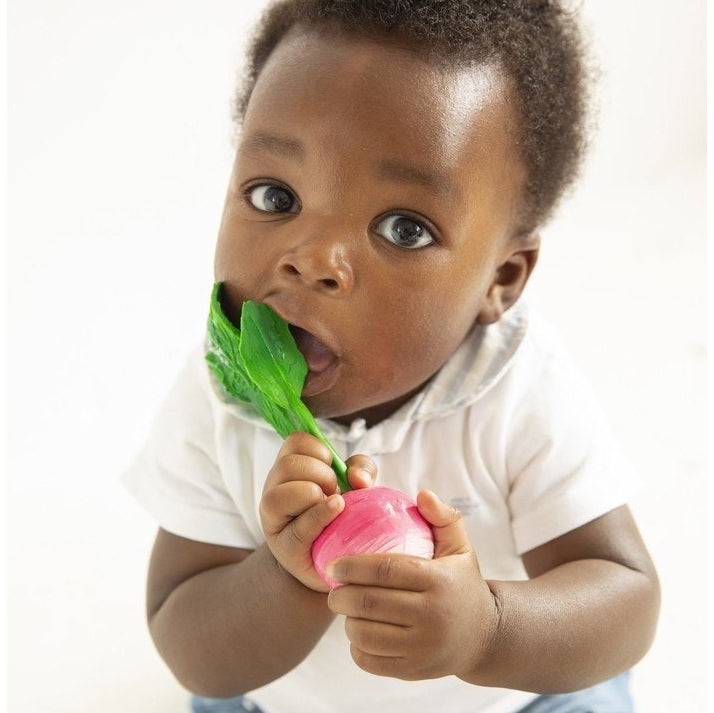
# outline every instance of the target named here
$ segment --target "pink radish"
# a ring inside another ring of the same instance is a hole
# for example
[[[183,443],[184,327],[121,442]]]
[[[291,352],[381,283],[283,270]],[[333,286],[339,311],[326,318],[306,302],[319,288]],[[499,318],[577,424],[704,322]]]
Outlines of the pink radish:
[[[312,544],[312,557],[316,570],[325,583],[332,588],[339,584],[326,576],[325,568],[332,560],[345,555],[383,553],[402,553],[427,558],[433,557],[434,551],[433,533],[429,525],[419,512],[415,502],[402,492],[388,487],[376,486],[342,493],[345,503],[344,509],[321,533]]]

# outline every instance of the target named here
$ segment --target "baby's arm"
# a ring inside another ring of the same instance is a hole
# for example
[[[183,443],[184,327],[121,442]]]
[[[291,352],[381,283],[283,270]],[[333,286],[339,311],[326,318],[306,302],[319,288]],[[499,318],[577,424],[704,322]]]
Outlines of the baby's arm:
[[[586,687],[630,668],[646,653],[653,639],[659,610],[660,594],[657,574],[629,509],[623,506],[589,523],[524,554],[522,558],[531,580],[520,582],[489,582],[489,586],[499,604],[500,618],[490,653],[472,673],[474,682],[531,690],[544,693],[568,691]]]
[[[337,497],[339,508],[333,511],[327,507],[327,494],[334,493],[337,481],[329,466],[332,457],[325,446],[307,434],[294,434],[284,444],[267,479],[261,509],[267,542],[254,551],[197,542],[160,530],[153,549],[148,579],[147,608],[150,631],[158,650],[178,680],[193,693],[210,697],[228,697],[245,693],[278,678],[296,666],[312,650],[334,618],[326,604],[327,588],[314,571],[309,553],[313,538],[340,512],[343,501]],[[369,484],[359,476],[360,469],[373,468],[366,458],[357,456],[349,460],[348,476],[354,488]]]
[[[310,652],[331,622],[332,616],[325,604],[326,595],[306,588],[278,565],[267,546],[263,545],[254,551],[202,543],[182,538],[160,530],[156,538],[149,572],[147,610],[151,635],[159,652],[180,683],[195,694],[211,697],[229,697],[241,694],[273,680],[293,668]]]
[[[327,569],[332,578],[346,585],[331,591],[327,604],[335,613],[344,614],[353,658],[361,668],[375,674],[411,680],[453,675],[474,684],[552,693],[581,689],[628,669],[643,656],[652,641],[659,607],[659,589],[656,573],[627,508],[623,506],[524,555],[530,581],[484,581],[459,514],[426,490],[418,498],[420,512],[434,527],[436,552],[433,561],[397,555],[367,555],[340,558]]]

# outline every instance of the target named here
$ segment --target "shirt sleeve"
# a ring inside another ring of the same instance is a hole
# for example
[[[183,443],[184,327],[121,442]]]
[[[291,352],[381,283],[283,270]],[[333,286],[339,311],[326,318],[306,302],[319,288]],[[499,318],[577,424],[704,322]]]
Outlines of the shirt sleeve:
[[[555,336],[551,333],[547,343],[540,341],[531,342],[526,348],[530,353],[523,356],[528,367],[522,365],[516,377],[522,398],[516,401],[508,440],[507,461],[510,485],[508,500],[517,552],[521,554],[587,523],[628,502],[639,486],[639,479],[618,446],[592,390],[575,368]]]
[[[197,350],[186,363],[160,409],[152,427],[148,440],[121,479],[125,487],[155,519],[161,528],[179,536],[203,542],[254,550],[256,543],[227,488],[218,465],[212,405],[207,392],[206,375],[200,371],[205,368],[202,350]]]

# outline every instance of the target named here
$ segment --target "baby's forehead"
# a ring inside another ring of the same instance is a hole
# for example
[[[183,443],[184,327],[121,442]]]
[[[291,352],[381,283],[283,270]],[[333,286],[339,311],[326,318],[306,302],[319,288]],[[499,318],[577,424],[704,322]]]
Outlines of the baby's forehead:
[[[322,28],[303,28],[295,25],[280,41],[267,60],[266,66],[275,63],[281,65],[281,72],[292,70],[308,75],[327,66],[333,74],[373,83],[377,87],[382,80],[393,75],[401,75],[407,89],[431,81],[438,82],[444,91],[448,91],[455,85],[462,87],[488,84],[494,89],[506,92],[512,85],[498,58],[466,59],[423,47],[418,39],[376,31],[369,34],[360,34],[339,29],[329,32]]]
[[[479,201],[484,209],[504,199],[519,201],[524,173],[515,148],[515,130],[507,81],[498,67],[491,64],[452,67],[434,66],[401,47],[367,38],[309,37],[294,34],[281,41],[262,70],[249,103],[243,127],[242,153],[254,152],[256,171],[267,153],[273,166],[281,156],[320,182],[335,186],[364,187],[365,196],[372,186],[389,182],[413,186],[412,201],[429,205],[434,199],[453,209],[466,202]]]
[[[493,118],[513,132],[516,128],[516,106],[510,78],[496,62],[454,62],[450,64],[426,53],[418,54],[414,41],[387,36],[366,36],[342,33],[330,34],[320,31],[294,29],[278,44],[259,76],[251,100],[270,94],[277,105],[292,109],[320,105],[325,97],[336,97],[331,107],[333,112],[344,111],[351,116],[365,118],[387,107],[393,109],[390,115],[394,124],[411,123],[414,129],[412,136],[420,137],[419,127],[432,129],[439,123],[443,132],[454,135],[473,123]],[[346,98],[348,106],[341,105],[338,97]]]

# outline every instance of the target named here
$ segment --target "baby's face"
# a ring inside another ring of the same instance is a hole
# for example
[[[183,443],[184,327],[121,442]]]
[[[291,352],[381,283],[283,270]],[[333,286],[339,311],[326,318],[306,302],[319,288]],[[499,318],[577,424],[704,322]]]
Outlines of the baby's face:
[[[280,43],[261,72],[248,105],[225,204],[216,254],[216,279],[225,282],[224,309],[236,322],[244,299],[266,303],[297,328],[293,331],[310,367],[302,396],[314,414],[346,422],[361,415],[370,425],[390,415],[426,382],[452,354],[480,315],[481,321],[495,273],[508,253],[514,217],[525,174],[513,151],[512,116],[502,75],[492,67],[439,71],[400,48],[370,40],[294,33]]]

